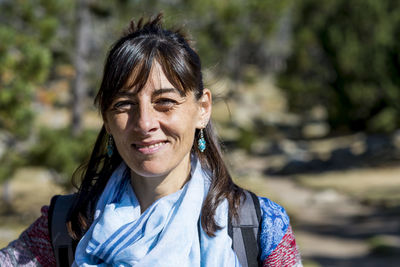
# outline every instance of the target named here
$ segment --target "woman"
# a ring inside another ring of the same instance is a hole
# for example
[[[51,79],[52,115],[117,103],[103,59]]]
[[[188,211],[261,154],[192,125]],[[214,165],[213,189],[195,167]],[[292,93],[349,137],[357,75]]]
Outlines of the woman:
[[[210,90],[203,87],[200,59],[181,32],[162,29],[161,14],[154,19],[144,23],[141,18],[136,26],[133,22],[127,33],[116,42],[108,54],[101,85],[95,101],[103,117],[104,125],[100,132],[88,164],[84,169],[82,182],[68,215],[67,226],[71,237],[78,242],[74,259],[74,266],[104,266],[108,265],[131,266],[241,266],[232,246],[232,240],[228,232],[228,222],[233,218],[237,219],[239,207],[244,194],[242,189],[234,184],[223,161],[217,139],[210,121],[212,99]],[[258,198],[261,215],[259,242],[259,261],[265,266],[301,266],[300,258],[286,213],[282,207],[264,198]],[[0,262],[11,265],[26,266],[55,266],[55,259],[49,235],[48,207],[43,207],[41,217],[16,240],[0,251]]]

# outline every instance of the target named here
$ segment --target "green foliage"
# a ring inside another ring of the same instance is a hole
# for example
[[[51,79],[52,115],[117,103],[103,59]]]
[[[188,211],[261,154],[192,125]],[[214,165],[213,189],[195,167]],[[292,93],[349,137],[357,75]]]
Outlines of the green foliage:
[[[0,183],[11,178],[17,168],[24,166],[26,163],[26,158],[19,153],[18,153],[13,150],[9,150],[5,152],[5,156],[1,157],[0,158]]]
[[[198,50],[201,57],[206,66],[214,66],[218,64],[217,70],[222,74],[230,76],[231,78],[240,80],[244,69],[248,65],[254,65],[261,69],[265,68],[265,62],[266,58],[265,49],[266,42],[277,25],[283,13],[286,9],[290,1],[286,0],[281,1],[259,0],[216,1],[210,0],[198,1],[193,0],[189,1],[177,1],[184,13],[184,18],[177,16],[177,20],[183,20],[187,21],[188,28],[193,32]],[[168,10],[171,17],[176,12],[177,8],[170,7]]]
[[[253,144],[258,138],[258,137],[254,130],[252,129],[240,128],[239,131],[239,136],[237,141],[238,147],[239,147],[246,150],[248,152],[250,152]]]
[[[73,173],[81,164],[87,160],[91,151],[90,151],[96,139],[97,132],[90,130],[83,131],[82,135],[75,137],[73,137],[69,128],[57,130],[44,128],[40,130],[38,140],[32,148],[28,158],[29,164],[43,166],[47,167],[59,173],[62,179],[61,183],[68,187]]]
[[[43,84],[49,75],[53,62],[52,47],[52,43],[57,35],[57,31],[61,22],[58,15],[68,10],[68,5],[74,1],[68,0],[48,1],[50,0],[12,1],[0,1],[0,8],[2,15],[0,31],[0,127],[20,139],[24,139],[29,135],[32,125],[34,117],[32,106],[35,88]]]
[[[5,0],[0,2],[0,7],[2,11],[2,16],[7,25],[16,29],[20,33],[30,37],[42,44],[50,45],[57,35],[57,31],[64,18],[68,17],[68,13],[72,11],[75,3],[73,0],[25,0]]]
[[[306,111],[313,106],[322,104],[328,109],[329,121],[333,129],[360,130],[366,130],[374,132],[388,132],[392,131],[400,126],[400,58],[399,54],[400,46],[397,37],[400,32],[400,2],[393,0],[385,1],[363,0],[348,1],[344,0],[330,1],[308,0],[299,0],[293,8],[293,54],[289,59],[286,71],[280,77],[279,82],[281,87],[286,90],[292,110],[300,112]]]
[[[396,239],[388,235],[387,236],[383,235],[376,235],[368,239],[368,244],[372,253],[373,254],[377,256],[393,256],[398,255],[399,251],[400,253],[400,248]]]
[[[15,170],[26,163],[24,159],[24,154],[27,148],[16,150],[20,143],[33,133],[34,114],[33,105],[35,93],[35,89],[43,85],[51,73],[53,62],[53,45],[62,20],[59,15],[67,11],[74,1],[70,0],[59,0],[55,1],[45,0],[32,0],[28,1],[20,0],[13,1],[9,0],[0,1],[0,87],[0,130],[10,134],[14,144],[7,145],[4,155],[0,155],[0,181],[11,178]]]
[[[30,128],[33,120],[33,114],[31,107],[34,86],[43,82],[47,77],[51,63],[51,56],[49,51],[34,40],[25,35],[19,34],[13,29],[9,27],[0,26],[0,40],[4,40],[0,45],[0,85],[2,89],[0,92],[0,128],[3,128],[19,137],[26,137],[29,133]]]
[[[115,23],[117,29],[127,26],[127,22],[132,18],[137,19],[144,15],[148,16],[163,11],[166,25],[182,27],[193,35],[194,44],[197,48],[203,63],[206,67],[219,65],[216,69],[220,74],[227,75],[235,79],[239,79],[243,68],[249,63],[263,69],[265,62],[265,47],[266,42],[277,25],[282,14],[287,8],[291,0],[237,0],[229,1],[201,0],[185,0],[163,1],[150,0],[146,1],[128,1],[118,0],[116,5],[109,2],[99,2],[94,5],[96,14],[104,14],[103,9],[112,10],[114,17],[119,18]]]

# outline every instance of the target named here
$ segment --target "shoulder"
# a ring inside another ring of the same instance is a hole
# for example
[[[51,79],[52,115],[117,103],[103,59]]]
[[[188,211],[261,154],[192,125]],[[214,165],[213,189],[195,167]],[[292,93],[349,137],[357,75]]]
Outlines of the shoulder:
[[[263,260],[263,266],[266,267],[295,267],[302,267],[301,257],[296,243],[295,238],[290,225],[289,225],[288,229],[280,242],[272,252],[268,256],[268,257]]]
[[[260,205],[261,213],[260,239],[261,259],[264,260],[271,254],[280,243],[285,235],[288,231],[290,224],[289,216],[287,215],[286,211],[283,207],[267,198],[262,197],[258,197]]]
[[[41,210],[42,215],[21,234],[18,239],[13,241],[5,248],[0,251],[0,262],[6,263],[12,266],[54,266],[55,262],[48,229],[48,206],[43,206]]]

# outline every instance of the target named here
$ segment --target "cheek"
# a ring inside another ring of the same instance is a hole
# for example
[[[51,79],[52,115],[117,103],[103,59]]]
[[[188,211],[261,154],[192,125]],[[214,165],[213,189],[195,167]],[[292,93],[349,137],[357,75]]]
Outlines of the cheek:
[[[128,114],[122,113],[121,114],[110,116],[108,118],[109,124],[109,128],[111,132],[113,135],[117,134],[121,131],[125,130],[128,126],[129,118]]]
[[[171,133],[173,135],[185,142],[192,142],[196,128],[193,112],[184,112],[170,117],[168,121],[165,125]]]

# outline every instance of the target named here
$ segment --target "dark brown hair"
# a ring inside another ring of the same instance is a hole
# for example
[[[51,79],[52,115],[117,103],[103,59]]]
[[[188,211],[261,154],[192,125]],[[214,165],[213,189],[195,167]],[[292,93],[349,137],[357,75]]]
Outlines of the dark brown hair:
[[[96,97],[95,102],[103,116],[110,106],[116,94],[126,85],[127,81],[132,82],[130,86],[141,89],[147,81],[153,64],[155,60],[160,64],[164,73],[170,82],[184,94],[191,91],[198,100],[202,95],[204,87],[202,78],[200,58],[197,53],[193,50],[184,34],[180,30],[175,31],[164,29],[161,22],[163,15],[159,15],[145,23],[142,17],[136,25],[133,21],[127,32],[112,46],[105,63],[103,78],[99,91]],[[103,126],[98,136],[88,164],[81,167],[82,179],[75,202],[69,214],[68,228],[73,238],[78,240],[82,237],[92,222],[94,210],[98,199],[105,187],[110,176],[122,160],[116,149],[110,159],[106,155],[107,134]],[[231,215],[237,216],[237,208],[243,190],[234,184],[222,158],[221,149],[211,122],[205,126],[204,137],[207,143],[207,148],[204,152],[200,152],[194,141],[191,152],[196,154],[204,168],[209,169],[212,174],[210,188],[203,205],[201,215],[201,223],[204,230],[209,236],[214,236],[215,231],[221,228],[216,223],[214,217],[217,206],[227,198]],[[196,129],[195,137],[200,133]],[[128,80],[133,76],[133,81]]]

